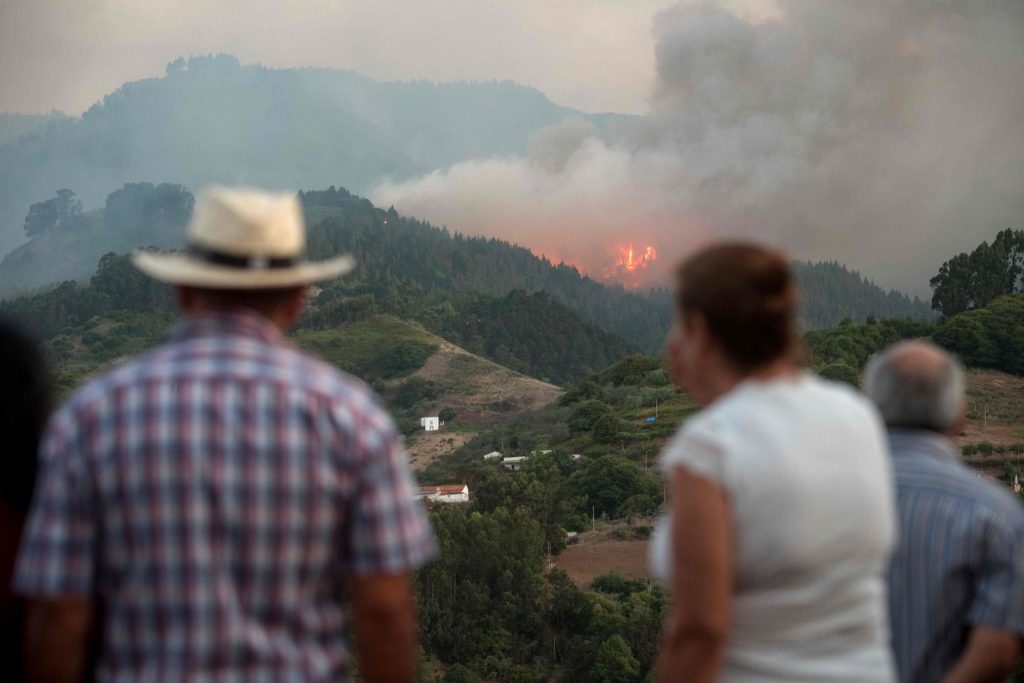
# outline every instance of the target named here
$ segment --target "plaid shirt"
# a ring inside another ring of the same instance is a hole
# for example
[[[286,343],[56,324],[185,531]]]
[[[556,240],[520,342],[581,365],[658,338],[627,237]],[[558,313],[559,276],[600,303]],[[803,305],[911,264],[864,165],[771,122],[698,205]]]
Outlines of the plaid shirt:
[[[43,471],[16,569],[15,589],[26,596],[98,596],[103,608],[102,645],[97,681],[345,681],[349,660],[341,593],[344,576],[398,573],[417,567],[435,555],[436,544],[422,507],[415,501],[404,453],[392,422],[365,386],[288,345],[268,321],[252,313],[196,317],[183,323],[169,343],[85,386],[51,419],[41,451]]]
[[[963,652],[972,628],[980,625],[1024,636],[1024,510],[1011,494],[961,463],[952,442],[924,431],[895,430],[889,434],[897,493],[897,509],[900,538],[890,569],[890,611],[894,651],[901,680],[905,683],[929,683],[943,680]]]

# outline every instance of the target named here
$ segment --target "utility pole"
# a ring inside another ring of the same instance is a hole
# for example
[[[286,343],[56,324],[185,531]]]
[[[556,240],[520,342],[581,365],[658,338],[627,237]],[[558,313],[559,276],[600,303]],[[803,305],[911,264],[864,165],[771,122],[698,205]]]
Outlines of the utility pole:
[[[592,506],[592,530],[596,532],[596,517],[595,506]]]

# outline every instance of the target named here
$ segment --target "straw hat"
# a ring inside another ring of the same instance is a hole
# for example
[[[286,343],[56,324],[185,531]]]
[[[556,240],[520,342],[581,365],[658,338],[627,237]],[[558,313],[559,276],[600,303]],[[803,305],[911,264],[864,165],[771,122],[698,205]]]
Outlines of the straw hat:
[[[151,277],[166,283],[213,289],[264,289],[285,288],[338,277],[354,268],[354,260],[346,254],[323,261],[311,262],[305,260],[305,227],[299,199],[293,194],[277,194],[244,188],[211,187],[204,191],[196,205],[187,233],[187,249],[181,252],[167,253],[141,251],[134,254],[133,261],[136,267]]]

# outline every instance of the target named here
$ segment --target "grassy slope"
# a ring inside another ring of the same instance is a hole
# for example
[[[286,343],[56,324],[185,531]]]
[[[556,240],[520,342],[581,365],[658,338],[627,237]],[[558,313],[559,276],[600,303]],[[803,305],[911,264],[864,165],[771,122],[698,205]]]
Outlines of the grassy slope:
[[[373,367],[386,354],[402,344],[420,350],[424,355],[424,359],[430,356],[440,341],[418,325],[402,321],[390,316],[377,316],[367,320],[334,329],[301,332],[293,338],[299,345],[322,357],[342,369],[357,375],[365,376],[365,369]],[[404,376],[409,372],[398,372],[391,377]]]
[[[436,415],[441,408],[451,408],[457,412],[457,420],[434,434],[416,430],[409,432],[409,451],[415,468],[420,469],[469,441],[480,430],[544,407],[555,401],[561,392],[557,387],[526,376],[474,355],[429,333],[419,325],[387,316],[376,316],[364,321],[333,329],[297,334],[296,342],[343,369],[361,374],[358,369],[372,367],[396,348],[419,348],[427,352],[414,370],[378,380],[375,386],[398,419],[400,428],[417,425],[419,416]],[[407,407],[398,407],[395,400],[401,387],[412,380],[430,383],[436,394]]]

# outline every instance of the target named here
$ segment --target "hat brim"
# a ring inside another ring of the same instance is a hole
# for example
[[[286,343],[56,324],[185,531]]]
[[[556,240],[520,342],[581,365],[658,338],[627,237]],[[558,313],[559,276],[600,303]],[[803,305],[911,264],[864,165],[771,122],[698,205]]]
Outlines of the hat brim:
[[[215,289],[271,289],[292,287],[339,277],[351,271],[355,264],[351,256],[343,255],[319,262],[302,262],[286,268],[272,268],[250,269],[213,264],[193,256],[186,252],[170,253],[140,251],[133,254],[132,261],[136,268],[156,280],[170,284]]]

